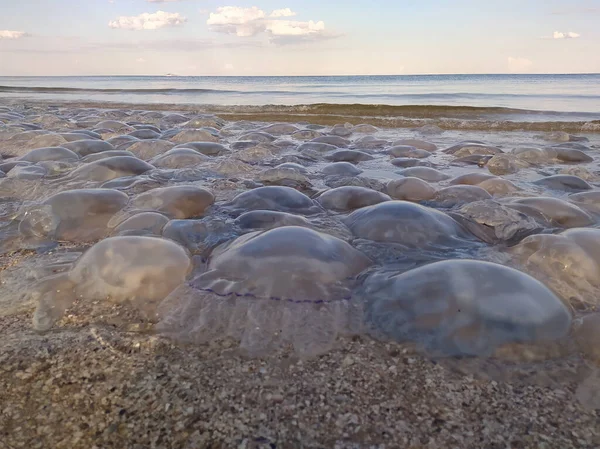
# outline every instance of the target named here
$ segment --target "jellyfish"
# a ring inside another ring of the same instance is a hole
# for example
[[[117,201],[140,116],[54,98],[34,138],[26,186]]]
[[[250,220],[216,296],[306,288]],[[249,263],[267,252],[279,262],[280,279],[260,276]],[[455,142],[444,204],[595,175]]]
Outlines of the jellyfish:
[[[187,148],[192,149],[204,155],[209,156],[219,156],[227,154],[231,152],[223,145],[218,143],[212,142],[187,142],[189,143],[179,144],[174,148]]]
[[[413,147],[431,152],[437,151],[438,147],[434,144],[430,142],[418,139],[403,139],[393,142],[393,146],[406,145]]]
[[[200,343],[223,337],[231,337],[240,341],[241,348],[252,354],[258,355],[274,351],[282,345],[291,344],[298,354],[313,355],[329,350],[337,336],[357,333],[362,329],[360,310],[350,299],[355,277],[372,263],[366,256],[342,240],[303,227],[287,226],[270,230],[250,233],[217,247],[213,252],[207,265],[207,271],[173,292],[159,307],[159,331],[178,340]]]
[[[33,295],[39,301],[33,319],[33,327],[39,331],[49,330],[63,315],[65,311],[77,300],[89,302],[109,300],[115,304],[130,303],[150,318],[155,316],[157,305],[184,281],[191,269],[190,257],[185,249],[173,242],[155,237],[127,236],[108,238],[91,247],[74,263],[72,268],[67,272],[41,280],[33,289]]]
[[[160,168],[173,169],[185,168],[186,167],[195,166],[210,159],[209,157],[190,148],[174,148],[162,154],[158,155],[149,161],[153,165]]]
[[[575,192],[586,190],[592,190],[592,186],[584,180],[577,176],[560,174],[562,175],[555,175],[542,178],[534,182],[533,184],[546,187],[550,189]]]
[[[290,187],[278,186],[268,186],[266,187],[261,187],[242,193],[235,197],[231,202],[224,206],[225,210],[230,210],[235,213],[240,213],[253,210],[270,210],[308,215],[317,213],[323,210],[318,204],[302,193]]]
[[[139,195],[132,201],[132,207],[143,210],[150,210],[164,213],[174,218],[182,219],[201,216],[207,208],[214,203],[214,195],[208,190],[199,187],[183,185],[185,186],[173,186],[153,189]]]
[[[393,199],[400,200],[412,201],[414,202],[425,201],[433,199],[436,193],[436,189],[427,182],[417,177],[406,177],[390,181],[387,185],[387,192]]]
[[[316,199],[325,209],[337,211],[348,211],[378,204],[382,202],[391,200],[390,196],[374,190],[362,187],[350,186],[343,186],[324,192]]]
[[[431,156],[431,153],[425,150],[414,148],[416,147],[405,145],[400,145],[392,147],[387,151],[392,157],[397,158],[406,158],[404,157],[421,159]]]
[[[82,165],[69,174],[69,178],[73,180],[103,182],[126,176],[142,174],[153,169],[153,166],[137,158],[126,156],[115,156],[103,159]]]
[[[463,227],[452,218],[446,214],[437,210],[406,201],[388,201],[373,206],[365,207],[354,212],[343,220],[356,237],[377,242],[384,242],[397,243],[410,248],[423,248],[441,246],[455,246],[462,241],[474,238]]]
[[[398,172],[398,174],[408,177],[416,177],[428,182],[437,182],[445,180],[450,178],[450,176],[430,167],[424,167],[413,167],[407,168]]]
[[[39,148],[30,151],[18,160],[34,163],[45,161],[75,161],[79,159],[78,155],[69,149],[62,147],[48,147],[44,148]]]
[[[329,164],[324,167],[321,171],[324,175],[331,176],[355,176],[360,174],[363,171],[354,165],[348,162],[335,162]]]
[[[402,273],[383,271],[370,276],[356,295],[365,303],[365,319],[374,335],[402,342],[409,341],[415,342],[433,353],[446,356],[490,356],[499,346],[514,342],[534,342],[554,341],[564,337],[568,333],[571,322],[571,314],[559,298],[542,283],[526,274],[506,266],[475,260],[448,260],[430,264]]]
[[[77,141],[71,142],[63,144],[63,147],[68,149],[72,151],[82,157],[103,152],[115,150],[115,147],[110,143],[105,141],[99,140],[79,140]]]
[[[339,150],[329,155],[325,156],[325,159],[335,162],[346,162],[357,163],[363,161],[369,161],[375,158],[371,155],[361,151],[353,150]]]
[[[534,198],[523,198],[514,200],[507,204],[508,207],[514,208],[543,222],[547,222],[550,225],[568,228],[587,226],[591,225],[595,221],[588,213],[576,206],[558,198],[546,197],[536,197]]]
[[[432,201],[442,207],[452,207],[476,201],[491,199],[492,197],[487,191],[480,187],[471,185],[457,185],[446,187],[437,191]]]
[[[174,144],[166,140],[154,139],[149,140],[136,141],[132,145],[128,146],[127,150],[133,153],[137,157],[143,160],[149,160],[165,153],[173,148]]]
[[[92,241],[105,236],[110,219],[127,205],[129,199],[124,193],[110,189],[76,189],[55,194],[40,204],[27,209],[19,225],[19,230],[23,236],[72,242]]]
[[[163,229],[169,220],[165,215],[155,212],[140,212],[124,220],[113,228],[112,235],[116,236],[137,235],[155,235],[160,236]]]
[[[350,143],[350,141],[340,136],[332,135],[326,135],[324,136],[319,136],[311,140],[311,142],[323,143],[337,147],[347,147]]]
[[[288,213],[275,211],[257,210],[244,213],[237,218],[234,222],[242,229],[261,229],[266,230],[278,227],[287,226],[299,226],[310,227],[310,222],[304,217]]]

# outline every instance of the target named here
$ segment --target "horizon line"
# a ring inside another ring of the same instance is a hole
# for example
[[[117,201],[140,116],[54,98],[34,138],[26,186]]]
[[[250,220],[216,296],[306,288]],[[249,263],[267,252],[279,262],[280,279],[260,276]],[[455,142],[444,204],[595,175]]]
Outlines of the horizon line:
[[[88,74],[84,75],[4,75],[0,74],[1,78],[15,78],[19,77],[26,78],[43,78],[76,77],[173,77],[180,78],[203,77],[214,77],[227,78],[238,77],[259,78],[286,77],[290,78],[295,77],[299,78],[332,77],[379,77],[390,76],[394,77],[409,76],[488,76],[490,75],[495,76],[499,75],[504,76],[508,75],[519,76],[525,75],[534,76],[558,76],[581,75],[600,75],[600,72],[583,72],[561,73],[509,73],[505,72],[487,73],[419,73],[409,74],[405,73],[399,74],[359,74],[315,75],[215,75],[188,75],[166,74],[159,75],[141,74],[96,74],[92,75]]]

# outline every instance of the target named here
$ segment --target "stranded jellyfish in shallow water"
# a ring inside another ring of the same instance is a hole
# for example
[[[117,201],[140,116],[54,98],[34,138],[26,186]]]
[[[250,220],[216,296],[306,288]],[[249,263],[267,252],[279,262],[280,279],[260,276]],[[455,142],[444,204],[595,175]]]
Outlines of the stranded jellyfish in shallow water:
[[[374,274],[366,280],[360,294],[364,297],[367,322],[375,334],[399,341],[415,341],[430,350],[443,355],[490,355],[498,346],[513,342],[533,342],[559,339],[567,334],[571,321],[571,315],[560,299],[541,283],[528,275],[501,265],[472,260],[448,260],[427,265],[401,274],[391,273]]]
[[[239,213],[254,210],[270,210],[293,213],[306,214],[314,214],[322,211],[318,204],[302,193],[290,187],[278,186],[268,186],[254,189],[240,194],[233,199],[225,208],[235,213]]]
[[[182,219],[201,216],[207,208],[214,203],[214,195],[208,190],[199,187],[187,186],[175,186],[160,188],[156,188],[139,195],[132,201],[132,206],[139,209],[161,212],[166,214],[174,218]]]
[[[347,217],[344,222],[356,237],[373,241],[397,243],[413,248],[422,248],[438,246],[455,246],[465,240],[474,238],[452,218],[440,211],[405,201],[387,201],[374,206],[367,207],[357,210]]]
[[[75,242],[96,240],[105,236],[108,230],[107,226],[111,218],[128,204],[128,196],[120,191],[109,189],[79,189],[59,193],[49,198],[40,204],[29,208],[25,213],[19,225],[19,230],[23,236]]]
[[[70,271],[41,281],[34,289],[33,296],[40,300],[33,319],[34,329],[39,330],[48,330],[62,317],[66,309],[77,299],[89,302],[109,299],[114,303],[130,302],[150,317],[155,313],[156,305],[184,281],[190,270],[191,264],[188,254],[182,247],[171,241],[152,237],[127,236],[129,237],[114,237],[103,240],[92,247],[77,260]]]
[[[317,200],[325,209],[336,211],[348,211],[378,204],[392,199],[386,194],[368,188],[353,186],[344,186],[329,190],[320,195]]]
[[[330,348],[338,334],[350,334],[360,331],[361,313],[349,299],[354,277],[369,266],[371,262],[366,256],[340,239],[305,228],[291,226],[250,233],[217,247],[213,252],[205,272],[186,285],[175,290],[160,306],[159,315],[163,318],[158,328],[179,340],[203,343],[216,338],[229,336],[241,341],[241,347],[252,353],[263,353],[290,342],[298,353],[309,355],[323,352]]]

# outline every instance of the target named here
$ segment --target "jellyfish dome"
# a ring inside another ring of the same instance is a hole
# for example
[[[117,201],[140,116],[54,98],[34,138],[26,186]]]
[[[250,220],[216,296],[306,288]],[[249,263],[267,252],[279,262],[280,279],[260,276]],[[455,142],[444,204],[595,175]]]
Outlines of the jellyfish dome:
[[[238,213],[255,210],[270,210],[283,212],[304,214],[308,215],[320,212],[322,209],[319,205],[307,196],[296,190],[290,187],[278,186],[269,186],[265,187],[260,187],[240,194],[224,207]]]
[[[183,283],[191,268],[191,261],[185,249],[171,241],[153,237],[128,236],[108,238],[94,245],[77,260],[69,272],[41,281],[33,294],[40,300],[32,321],[36,330],[48,330],[62,317],[66,309],[77,299],[85,301],[103,301],[107,299],[114,303],[130,302],[151,317],[158,302],[162,300],[179,285]]]
[[[397,243],[414,248],[422,248],[430,246],[453,246],[461,239],[470,239],[474,237],[452,218],[444,213],[430,208],[406,201],[388,201],[369,207],[365,207],[354,212],[347,217],[344,222],[356,237],[377,242],[384,242]]]
[[[489,355],[501,345],[513,342],[531,342],[550,341],[562,338],[568,333],[571,322],[570,312],[558,297],[542,283],[526,274],[502,265],[472,260],[449,260],[434,263],[402,273],[376,273],[366,280],[361,294],[364,298],[366,320],[375,334],[398,341],[413,341],[434,352],[444,355]]]
[[[268,352],[284,344],[292,344],[297,352],[304,354],[315,354],[328,350],[338,334],[350,334],[360,328],[360,314],[350,300],[355,277],[372,263],[365,255],[340,239],[304,227],[286,226],[270,230],[249,233],[215,248],[208,263],[207,271],[197,277],[187,285],[176,290],[160,306],[159,313],[162,318],[161,331],[183,341],[202,342],[228,336],[240,340],[242,347],[252,353]]]

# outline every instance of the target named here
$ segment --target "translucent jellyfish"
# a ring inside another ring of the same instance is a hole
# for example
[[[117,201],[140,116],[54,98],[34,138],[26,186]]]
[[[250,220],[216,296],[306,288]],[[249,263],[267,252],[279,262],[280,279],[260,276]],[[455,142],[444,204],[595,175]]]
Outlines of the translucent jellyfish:
[[[323,174],[327,175],[344,176],[355,176],[363,172],[358,168],[354,165],[348,162],[336,162],[327,165],[321,170]]]
[[[541,279],[575,307],[586,305],[597,306],[599,302],[600,274],[600,230],[587,228],[576,228],[565,231],[560,234],[549,234],[533,235],[526,238],[518,245],[512,248],[510,252],[523,267],[532,275]]]
[[[594,213],[600,213],[600,191],[587,191],[589,192],[584,192],[572,194],[569,196],[569,200],[573,201],[579,206]]]
[[[255,355],[271,352],[283,345],[291,344],[297,353],[310,356],[327,351],[333,344],[337,336],[361,332],[361,311],[350,299],[355,277],[372,263],[366,256],[340,239],[302,227],[291,226],[247,234],[220,246],[213,251],[205,273],[198,276],[187,285],[176,290],[161,304],[159,312],[162,319],[158,326],[162,332],[179,340],[202,343],[218,338],[229,337],[240,340],[242,348]]]
[[[468,174],[461,175],[453,179],[448,183],[451,185],[478,185],[482,182],[486,180],[496,178],[496,176],[486,173],[477,172],[467,173]]]
[[[159,213],[153,212],[141,212],[143,213],[138,213],[126,219],[113,228],[112,233],[113,236],[142,235],[153,235],[160,236],[165,225],[169,222],[169,218]]]
[[[192,254],[199,255],[208,255],[213,248],[238,236],[240,231],[236,232],[231,224],[219,218],[207,217],[207,218],[195,220],[188,219],[182,220],[171,220],[163,229],[162,233],[163,237],[174,241],[186,247]]]
[[[266,132],[262,132],[258,131],[259,132],[251,132],[240,136],[238,140],[242,140],[253,141],[259,143],[269,143],[275,141],[276,137]]]
[[[96,128],[103,128],[108,129],[114,132],[126,132],[133,131],[133,128],[125,123],[119,121],[113,120],[106,120],[100,122],[96,124]]]
[[[567,162],[577,163],[581,162],[583,163],[588,162],[592,162],[594,159],[590,156],[582,151],[576,149],[555,147],[551,150],[554,150],[556,154],[556,158],[562,161]]]
[[[487,191],[491,195],[506,195],[511,194],[517,192],[521,190],[520,188],[510,181],[499,177],[495,177],[493,178],[487,179],[476,185]]]
[[[112,137],[104,141],[112,145],[116,148],[124,144],[130,144],[130,145],[136,142],[140,142],[138,141],[140,140],[132,136],[126,135],[122,135],[118,136]]]
[[[275,123],[277,124],[272,124],[262,128],[259,130],[273,135],[288,135],[298,131],[297,127],[291,124],[283,123]]]
[[[240,194],[224,207],[238,213],[254,210],[270,210],[308,215],[317,213],[323,211],[318,204],[302,193],[290,187],[276,186],[268,186],[254,189]]]
[[[136,129],[136,130],[128,134],[130,135],[137,138],[146,140],[147,139],[159,139],[161,135],[161,133],[151,129]]]
[[[521,147],[513,149],[512,153],[519,159],[527,162],[533,164],[541,164],[549,162],[553,155],[544,149],[532,147]]]
[[[464,146],[452,154],[458,158],[474,155],[492,155],[503,154],[504,152],[499,148],[487,145],[470,145]]]
[[[155,157],[149,161],[153,165],[160,168],[172,169],[176,169],[194,166],[211,159],[209,157],[192,149],[186,148],[175,148]]]
[[[488,169],[492,174],[500,176],[501,175],[510,174],[518,172],[522,168],[527,167],[529,164],[516,158],[516,156],[508,154],[500,154],[492,157],[486,164]]]
[[[99,160],[117,156],[124,156],[135,157],[135,155],[129,151],[119,150],[109,150],[102,152],[89,154],[81,159],[81,162],[86,163],[94,162]]]
[[[416,177],[428,182],[437,182],[451,178],[450,176],[430,167],[412,167],[400,171],[397,173],[403,176],[410,177]]]
[[[463,206],[458,210],[458,214],[464,216],[471,222],[477,223],[481,225],[484,231],[491,231],[493,234],[493,238],[502,241],[518,241],[531,233],[538,232],[542,230],[539,224],[532,218],[523,213],[492,200],[485,200],[470,203]],[[468,228],[472,230],[471,226],[467,225]]]
[[[457,185],[444,188],[437,191],[433,199],[433,202],[442,207],[452,207],[472,202],[490,199],[492,198],[488,192],[480,187],[469,185]]]
[[[588,226],[594,223],[593,219],[588,213],[576,206],[560,199],[549,197],[536,197],[534,198],[522,198],[511,201],[507,205],[537,219],[546,220],[549,224],[566,228]]]
[[[303,153],[308,152],[321,153],[325,153],[335,151],[339,148],[337,146],[326,143],[320,142],[314,142],[310,141],[312,142],[307,142],[300,145],[297,149],[298,151]]]
[[[236,225],[243,229],[252,229],[256,230],[261,229],[266,230],[284,226],[299,226],[310,227],[309,221],[304,217],[288,213],[275,211],[258,210],[244,213],[235,220]]]
[[[201,129],[186,129],[181,131],[171,138],[171,141],[177,144],[181,144],[195,142],[218,142],[218,137],[214,135],[210,131]],[[163,136],[164,139],[167,136]]]
[[[592,190],[592,186],[582,179],[576,176],[568,175],[553,175],[535,181],[534,184],[556,190],[573,191]]]
[[[576,320],[573,334],[580,350],[597,363],[600,362],[600,313],[593,313]]]
[[[332,134],[336,136],[346,137],[351,135],[353,126],[350,124],[336,124],[338,125],[333,126],[330,132]]]
[[[23,216],[19,225],[20,232],[27,237],[43,238],[64,241],[92,241],[106,236],[109,220],[118,212],[126,206],[129,201],[127,195],[116,190],[104,189],[80,189],[62,192],[52,196],[40,204],[27,209]]]
[[[34,295],[40,301],[32,319],[35,330],[44,331],[50,329],[64,314],[65,310],[77,299],[88,302],[109,300],[118,304],[129,302],[150,317],[154,316],[157,304],[183,283],[191,268],[191,262],[188,254],[182,247],[171,241],[152,237],[129,236],[108,238],[96,244],[80,257],[69,272],[41,281],[34,289]]]
[[[297,163],[291,162],[287,162],[278,165],[274,168],[279,169],[290,169],[298,171],[300,173],[307,174],[309,170],[305,167]]]
[[[363,208],[356,211],[343,220],[355,236],[377,242],[387,242],[398,243],[411,248],[419,248],[441,246],[455,246],[464,240],[474,238],[452,218],[440,211],[405,201],[388,201],[377,205]]]
[[[364,136],[356,141],[355,142],[355,147],[361,149],[377,149],[385,147],[390,145],[390,142],[382,139],[378,139],[374,136],[368,135],[369,136]]]
[[[109,143],[102,140],[80,140],[73,142],[65,143],[63,147],[67,148],[82,157],[92,154],[101,153],[105,151],[112,151],[116,148]]]
[[[164,213],[174,218],[181,219],[196,217],[203,215],[206,209],[214,203],[214,195],[208,190],[199,187],[183,185],[185,186],[175,186],[160,188],[156,188],[137,196],[132,202],[132,207],[143,210],[150,210]]]
[[[379,132],[378,128],[372,125],[368,124],[361,124],[354,126],[351,130],[356,133],[371,134]]]
[[[75,161],[79,159],[78,155],[72,151],[63,147],[48,147],[44,148],[40,148],[32,150],[20,158],[20,160],[33,163],[44,161]]]
[[[212,142],[189,142],[187,143],[178,145],[174,148],[189,148],[207,156],[219,156],[227,154],[231,152],[223,145],[218,143]]]
[[[469,155],[471,156],[466,156],[455,159],[452,163],[454,165],[476,165],[480,167],[483,167],[487,165],[489,161],[490,161],[496,156],[486,155]]]
[[[396,158],[402,157],[415,158],[426,158],[432,155],[431,153],[425,150],[415,148],[415,147],[404,145],[398,145],[400,146],[395,146],[389,149],[388,152],[390,155]]]
[[[155,168],[153,166],[137,158],[125,156],[115,156],[82,165],[69,174],[69,178],[77,180],[102,182],[126,176],[139,175]]]
[[[344,161],[348,162],[357,163],[363,161],[369,161],[375,158],[371,155],[362,151],[352,150],[338,150],[331,154],[325,156],[325,159],[335,162],[340,162]]]
[[[321,136],[315,138],[310,142],[323,143],[331,145],[338,147],[347,147],[350,143],[350,141],[339,136],[333,135],[327,135]]]
[[[432,164],[429,162],[418,159],[412,158],[395,158],[389,161],[391,164],[397,167],[405,168],[422,166],[426,167],[430,167]]]
[[[394,142],[393,143],[394,146],[401,145],[407,145],[412,146],[418,149],[427,150],[425,151],[433,152],[437,151],[438,147],[434,144],[430,142],[417,139],[402,139]]]
[[[9,171],[8,176],[10,178],[24,180],[34,180],[42,178],[48,175],[48,171],[45,167],[38,165],[18,165]]]
[[[343,212],[358,209],[363,207],[370,206],[386,201],[392,200],[388,195],[368,188],[352,186],[343,186],[324,192],[316,199],[325,209]]]
[[[491,355],[498,346],[514,342],[531,342],[554,341],[567,335],[571,322],[571,315],[560,299],[539,281],[519,271],[500,265],[474,260],[450,260],[434,263],[403,273],[383,273],[373,275],[365,281],[363,296],[366,304],[366,320],[375,334],[398,341],[414,341],[433,352],[443,355],[471,355],[484,356]]]
[[[174,147],[174,144],[168,141],[164,140],[156,139],[150,140],[145,140],[133,143],[132,145],[127,148],[127,150],[133,153],[138,157],[143,160],[149,160],[168,151]]]
[[[435,188],[425,181],[419,178],[413,177],[407,177],[390,181],[387,185],[387,192],[393,199],[411,201],[417,202],[430,200],[435,196],[436,190]]]

